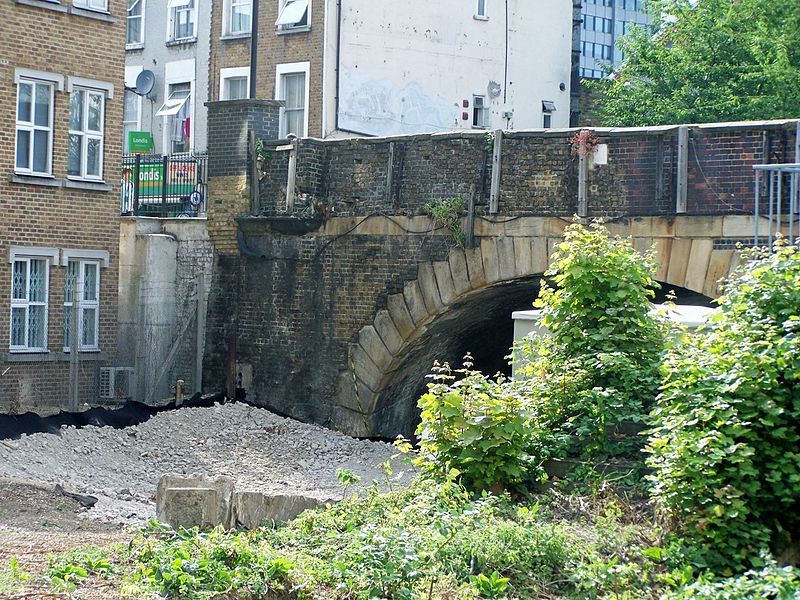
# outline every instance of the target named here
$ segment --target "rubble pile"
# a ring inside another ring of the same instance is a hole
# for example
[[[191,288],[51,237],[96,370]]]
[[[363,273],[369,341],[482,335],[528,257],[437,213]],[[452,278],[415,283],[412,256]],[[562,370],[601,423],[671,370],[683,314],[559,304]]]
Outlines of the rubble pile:
[[[266,410],[238,403],[202,408],[187,408],[161,413],[140,424],[122,429],[107,427],[62,427],[58,435],[39,433],[12,440],[0,441],[0,477],[61,485],[78,493],[96,495],[99,501],[86,515],[110,521],[139,523],[155,515],[154,497],[160,476],[165,473],[196,474],[212,477],[226,476],[248,489],[276,493],[298,493],[321,500],[342,495],[336,473],[337,468],[348,468],[361,477],[360,486],[370,486],[373,480],[385,483],[387,476],[383,465],[394,454],[392,446],[386,443],[357,440],[323,428],[280,417]],[[409,467],[394,460],[392,479],[402,478]]]

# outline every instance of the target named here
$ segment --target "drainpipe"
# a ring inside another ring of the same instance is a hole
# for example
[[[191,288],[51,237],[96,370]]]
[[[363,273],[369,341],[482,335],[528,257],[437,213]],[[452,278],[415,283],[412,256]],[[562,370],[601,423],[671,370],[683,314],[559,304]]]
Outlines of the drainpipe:
[[[259,13],[259,0],[252,0],[251,35],[250,62],[249,87],[249,99],[256,99],[256,86],[257,64]]]
[[[335,82],[335,130],[347,133],[368,137],[376,137],[375,135],[348,129],[340,127],[340,76],[341,54],[342,7],[342,0],[337,0],[337,23],[336,46],[336,62],[335,69],[336,73]]]

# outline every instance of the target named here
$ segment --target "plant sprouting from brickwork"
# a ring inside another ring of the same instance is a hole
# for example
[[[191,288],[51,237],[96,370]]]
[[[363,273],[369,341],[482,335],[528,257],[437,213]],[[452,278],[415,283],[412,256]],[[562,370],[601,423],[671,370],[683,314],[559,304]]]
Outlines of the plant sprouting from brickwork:
[[[463,210],[465,201],[461,195],[453,198],[431,200],[424,206],[424,210],[434,221],[438,227],[448,229],[451,233],[458,247],[462,248],[465,246],[466,236],[461,223],[461,213]]]

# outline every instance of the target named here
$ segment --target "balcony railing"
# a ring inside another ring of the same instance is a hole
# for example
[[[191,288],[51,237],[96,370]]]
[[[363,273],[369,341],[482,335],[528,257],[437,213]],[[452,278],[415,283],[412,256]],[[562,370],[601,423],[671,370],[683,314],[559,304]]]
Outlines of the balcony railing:
[[[188,218],[205,216],[207,191],[207,170],[208,160],[206,154],[178,154],[170,156],[136,154],[123,156],[121,184],[121,211],[123,215]]]
[[[794,244],[800,235],[800,163],[791,164],[766,164],[754,165],[755,174],[754,233],[754,245],[765,245],[771,248],[777,235],[782,235],[790,244]],[[767,232],[760,232],[760,223],[763,219],[767,220]]]

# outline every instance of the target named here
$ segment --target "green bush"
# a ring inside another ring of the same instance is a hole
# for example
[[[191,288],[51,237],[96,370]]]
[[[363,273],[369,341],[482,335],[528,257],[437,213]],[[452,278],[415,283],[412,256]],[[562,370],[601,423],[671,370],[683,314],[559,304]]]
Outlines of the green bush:
[[[529,338],[517,346],[513,352],[526,364],[519,370],[523,395],[531,397],[536,441],[540,447],[539,459],[562,455],[601,458],[617,455],[637,456],[641,443],[637,436],[617,435],[616,428],[623,421],[642,422],[654,400],[660,381],[659,367],[665,344],[665,325],[652,312],[655,267],[651,256],[641,256],[627,240],[611,236],[601,223],[593,223],[588,228],[574,223],[566,229],[564,241],[558,245],[552,264],[535,305],[542,310],[542,324],[550,334]]]
[[[732,577],[716,581],[698,581],[682,588],[669,596],[670,600],[739,600],[759,598],[781,600],[794,600],[800,597],[800,573],[797,568],[789,567],[779,568],[774,561],[768,560],[767,566],[758,571],[749,571],[737,577]]]
[[[455,476],[469,489],[478,491],[514,485],[526,477],[527,450],[530,442],[529,418],[526,399],[516,392],[516,388],[505,380],[494,380],[473,369],[468,356],[462,368],[452,373],[448,365],[434,367],[427,393],[420,398],[421,422],[417,430],[420,451],[417,463],[427,472],[441,478]]]
[[[676,530],[701,549],[705,565],[722,574],[764,565],[758,552],[765,547],[778,554],[800,530],[800,322],[800,253],[794,247],[783,247],[773,254],[744,264],[735,275],[720,303],[721,312],[708,335],[686,339],[667,356],[668,376],[653,416],[656,423],[648,448],[650,466],[655,470],[653,495],[660,508],[672,517]]]

